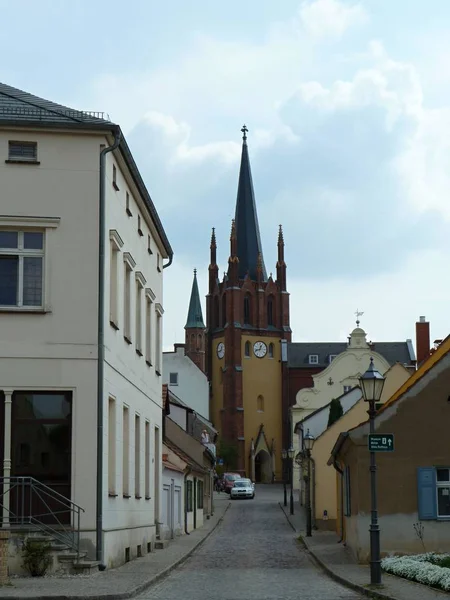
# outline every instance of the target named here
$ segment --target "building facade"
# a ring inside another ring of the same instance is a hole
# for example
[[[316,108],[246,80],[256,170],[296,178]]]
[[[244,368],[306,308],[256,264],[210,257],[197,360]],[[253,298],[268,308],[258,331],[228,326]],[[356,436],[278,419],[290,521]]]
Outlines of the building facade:
[[[231,229],[228,269],[222,280],[219,279],[219,267],[217,263],[217,246],[214,228],[211,238],[208,293],[206,302],[207,310],[207,372],[211,387],[211,418],[215,427],[219,430],[221,443],[234,449],[237,455],[235,468],[258,482],[282,478],[281,448],[289,436],[288,422],[286,345],[291,339],[289,320],[289,295],[287,291],[283,233],[280,226],[278,237],[278,256],[275,279],[267,274],[264,262],[255,202],[247,142],[247,130],[244,125],[242,153],[235,216]]]
[[[1,84],[0,89],[0,176],[3,198],[0,221],[0,424],[5,439],[0,449],[2,472],[3,528],[28,516],[18,514],[17,477],[29,477],[29,494],[46,493],[50,499],[45,520],[74,529],[75,506],[81,507],[80,547],[85,557],[110,568],[147,551],[158,534],[161,479],[161,430],[162,316],[163,268],[172,262],[172,250],[155,208],[120,129],[103,116],[73,110]],[[30,510],[43,513],[37,500]],[[58,494],[65,498],[63,512]]]

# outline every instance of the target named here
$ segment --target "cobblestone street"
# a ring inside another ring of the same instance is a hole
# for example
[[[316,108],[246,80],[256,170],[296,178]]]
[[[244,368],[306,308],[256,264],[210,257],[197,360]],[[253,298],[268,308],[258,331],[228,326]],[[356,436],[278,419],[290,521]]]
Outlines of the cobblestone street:
[[[256,500],[239,500],[233,502],[222,523],[192,557],[165,579],[140,596],[141,600],[176,600],[183,598],[191,600],[354,600],[362,597],[331,580],[318,569],[303,549],[296,543],[295,535],[278,504],[280,500],[280,489],[267,486],[257,486]]]

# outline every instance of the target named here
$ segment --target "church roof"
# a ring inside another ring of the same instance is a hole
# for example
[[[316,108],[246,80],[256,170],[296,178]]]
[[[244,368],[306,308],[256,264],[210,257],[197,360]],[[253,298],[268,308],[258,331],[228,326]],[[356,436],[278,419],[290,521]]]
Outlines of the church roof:
[[[262,248],[253,185],[250,164],[247,142],[247,129],[245,124],[242,129],[243,135],[243,140],[241,160],[236,207],[235,218],[237,242],[237,255],[239,259],[239,278],[244,279],[248,272],[251,279],[257,280],[257,263],[259,254],[261,254],[263,280],[267,281],[267,275],[262,252]]]
[[[205,325],[203,321],[202,311],[200,297],[197,279],[197,272],[194,268],[194,277],[192,287],[189,307],[187,320],[185,328],[199,328],[204,329]]]
[[[33,95],[0,82],[0,126],[18,127],[79,129],[103,131],[107,134],[121,133],[119,150],[140,193],[155,224],[168,258],[173,258],[173,251],[155,207],[132,155],[128,145],[118,125],[112,122],[105,113],[76,110]]]
[[[293,342],[288,345],[288,363],[290,368],[305,368],[316,367],[323,368],[329,365],[330,356],[337,355],[348,349],[348,344],[345,342]],[[371,345],[371,349],[383,356],[391,366],[397,362],[406,365],[410,365],[415,359],[414,354],[411,354],[412,348],[410,342],[406,341],[404,342],[376,342]],[[318,355],[318,363],[310,364],[309,359],[310,355]]]

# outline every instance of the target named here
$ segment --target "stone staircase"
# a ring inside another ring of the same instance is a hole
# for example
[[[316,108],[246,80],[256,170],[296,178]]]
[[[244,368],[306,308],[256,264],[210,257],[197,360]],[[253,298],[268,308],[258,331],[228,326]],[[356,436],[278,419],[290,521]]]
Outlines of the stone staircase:
[[[35,534],[30,533],[27,537],[37,542],[50,543],[50,552],[52,559],[52,564],[48,572],[50,574],[57,574],[61,575],[66,574],[77,574],[88,575],[98,570],[99,561],[86,559],[87,552],[81,552],[77,555],[70,547],[62,543],[50,535]]]

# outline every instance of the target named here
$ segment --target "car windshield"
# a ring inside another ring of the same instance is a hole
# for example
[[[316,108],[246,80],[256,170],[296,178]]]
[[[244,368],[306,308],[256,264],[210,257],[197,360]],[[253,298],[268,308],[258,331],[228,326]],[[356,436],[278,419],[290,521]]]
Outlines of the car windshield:
[[[230,481],[234,481],[240,479],[240,475],[226,475],[225,478]]]
[[[251,486],[251,484],[250,480],[246,479],[241,479],[237,481],[236,480],[234,488],[235,487],[246,487]]]

